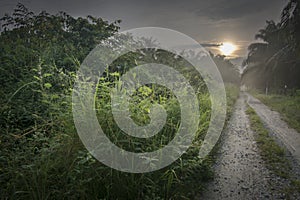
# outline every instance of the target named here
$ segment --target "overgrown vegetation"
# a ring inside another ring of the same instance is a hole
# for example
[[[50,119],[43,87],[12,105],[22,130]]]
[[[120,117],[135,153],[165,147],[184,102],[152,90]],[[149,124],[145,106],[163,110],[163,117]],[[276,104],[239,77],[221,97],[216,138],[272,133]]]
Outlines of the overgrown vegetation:
[[[270,135],[268,130],[264,126],[258,115],[255,112],[249,105],[246,113],[248,114],[251,126],[251,128],[255,133],[255,139],[260,150],[260,154],[264,159],[266,163],[266,167],[273,173],[278,176],[284,179],[287,179],[289,183],[286,187],[282,189],[288,199],[292,197],[294,193],[300,193],[299,180],[294,178],[293,173],[291,166],[291,161],[287,159],[287,155],[285,149],[279,145],[277,143],[274,138]]]
[[[227,101],[227,119],[229,119],[233,111],[234,105],[239,96],[240,92],[240,90],[238,86],[233,84],[228,84],[228,83],[224,86],[226,87]]]
[[[154,53],[158,55],[158,61],[177,67],[186,77],[197,92],[197,96],[201,103],[200,110],[200,125],[193,145],[189,148],[188,152],[170,166],[155,172],[142,174],[133,174],[116,171],[98,162],[84,147],[78,137],[72,120],[71,99],[72,89],[78,67],[87,54],[102,40],[114,34],[119,30],[118,21],[110,23],[102,19],[89,16],[85,18],[74,18],[64,12],[54,15],[44,12],[36,15],[21,4],[18,5],[13,14],[4,16],[1,20],[4,30],[0,36],[0,81],[1,85],[0,94],[0,131],[0,191],[2,199],[183,199],[192,198],[203,189],[203,183],[212,178],[211,161],[209,156],[203,161],[198,158],[198,151],[210,120],[210,99],[206,86],[200,77],[193,72],[182,58],[176,58],[159,50],[149,51],[142,55],[137,53],[125,55],[111,65],[104,78],[99,81],[96,103],[99,121],[114,142],[123,147],[130,147],[137,151],[153,150],[157,144],[168,142],[178,127],[180,120],[180,112],[177,100],[171,92],[165,88],[152,85],[147,85],[138,89],[137,93],[133,95],[131,106],[132,117],[139,123],[147,123],[150,104],[159,103],[163,105],[170,115],[167,125],[163,130],[159,138],[154,139],[147,147],[144,141],[124,139],[113,120],[110,110],[109,100],[109,89],[114,86],[120,75],[130,68],[153,57]],[[228,86],[228,106],[232,106],[238,94],[237,86]]]
[[[210,55],[213,60],[217,66],[222,76],[224,82],[229,83],[236,85],[240,85],[240,73],[237,67],[230,62],[230,61],[226,59],[226,56],[222,55],[215,55],[211,53],[210,54],[212,55]]]
[[[279,146],[273,138],[269,134],[268,130],[266,130],[263,124],[260,119],[252,108],[248,107],[247,111],[246,112],[249,116],[252,130],[256,133],[255,138],[260,149],[260,153],[265,159],[267,163],[267,167],[277,175],[284,178],[287,178],[287,174],[290,169],[287,158],[285,156],[285,152],[283,148]]]
[[[272,109],[280,113],[283,119],[283,120],[287,122],[289,126],[295,129],[299,132],[300,132],[300,94],[296,93],[296,94],[292,96],[288,95],[279,95],[275,94],[267,95],[262,94],[257,91],[252,91],[251,93],[257,98]]]

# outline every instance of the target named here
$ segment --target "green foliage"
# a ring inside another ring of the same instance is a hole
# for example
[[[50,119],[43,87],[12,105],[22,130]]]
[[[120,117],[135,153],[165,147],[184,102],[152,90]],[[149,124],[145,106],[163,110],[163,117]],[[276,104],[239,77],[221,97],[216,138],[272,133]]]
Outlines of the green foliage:
[[[266,167],[273,173],[282,178],[287,180],[288,184],[283,188],[282,187],[282,192],[286,195],[287,199],[291,199],[296,196],[299,196],[300,189],[299,184],[299,180],[295,179],[294,172],[292,169],[291,161],[286,157],[287,155],[285,149],[278,145],[278,143],[274,140],[273,136],[270,135],[268,131],[264,126],[259,117],[252,108],[248,107],[246,111],[249,117],[251,128],[255,133],[255,139],[260,150],[260,155],[264,158],[266,163]]]
[[[297,94],[297,92],[294,96],[286,95],[266,95],[262,94],[257,91],[252,91],[253,95],[260,100],[265,104],[274,110],[280,113],[283,118],[283,120],[287,122],[289,126],[295,129],[299,132],[300,132],[300,94]]]
[[[139,63],[146,62],[156,54],[159,62],[169,65],[174,64],[177,69],[181,70],[194,87],[201,102],[201,112],[200,127],[197,133],[198,138],[186,154],[170,166],[159,171],[145,174],[132,174],[120,172],[105,166],[93,158],[81,143],[73,124],[71,108],[71,93],[77,70],[82,60],[93,47],[102,40],[110,36],[118,30],[117,22],[110,24],[100,18],[95,18],[91,16],[76,19],[62,12],[56,15],[43,12],[37,15],[30,11],[23,4],[19,4],[12,15],[6,15],[1,19],[4,30],[0,36],[1,96],[0,103],[1,107],[0,126],[0,170],[1,198],[22,199],[173,199],[191,198],[202,189],[203,183],[212,177],[211,162],[209,158],[203,161],[198,158],[198,152],[201,145],[201,140],[206,132],[210,116],[210,99],[205,85],[201,79],[183,59],[170,59],[175,56],[159,50],[150,51],[140,58],[141,54],[129,54],[114,62],[104,78],[100,80],[96,103],[99,121],[104,129],[116,144],[124,148],[131,148],[137,151],[150,151],[163,145],[170,141],[178,128],[180,121],[180,111],[178,103],[172,92],[162,86],[148,85],[139,88],[132,98],[130,110],[136,123],[147,124],[149,119],[149,108],[154,103],[159,103],[164,106],[169,115],[168,122],[159,136],[150,141],[142,141],[125,138],[116,125],[111,114],[109,91],[116,83],[120,75]]]
[[[1,112],[0,121],[6,122],[1,124],[1,129],[7,132],[14,132],[34,126],[48,120],[48,113],[43,112],[47,109],[50,100],[60,101],[64,96],[69,94],[73,79],[68,77],[73,75],[78,68],[79,64],[91,49],[101,40],[110,36],[119,29],[116,22],[110,24],[100,18],[95,18],[91,16],[76,19],[62,12],[56,15],[51,15],[44,11],[37,15],[30,11],[23,4],[18,4],[12,15],[7,14],[1,19],[1,23],[4,29],[0,36],[0,69],[1,97],[0,101],[1,107]]]
[[[218,68],[219,72],[220,71],[222,78],[224,82],[230,84],[234,84],[237,86],[241,85],[240,84],[240,75],[239,71],[236,66],[233,65],[230,61],[225,59],[226,57],[223,55],[213,55],[210,51],[210,55],[213,60]]]
[[[228,84],[225,84],[227,105],[227,118],[229,119],[233,110],[234,106],[235,103],[239,96],[240,92],[240,90],[238,86],[237,85],[226,83]]]
[[[255,138],[260,149],[260,151],[261,155],[265,158],[267,163],[267,167],[277,175],[284,178],[287,178],[288,174],[288,172],[290,169],[289,163],[285,156],[285,152],[283,148],[279,146],[266,129],[260,119],[252,108],[248,107],[247,111],[246,112],[249,116],[250,119],[251,129],[256,133]]]
[[[256,88],[263,89],[267,87],[274,89],[282,88],[286,85],[290,88],[300,88],[300,82],[299,78],[300,72],[300,30],[300,0],[290,0],[283,10],[281,16],[281,21],[277,23],[273,21],[267,21],[266,27],[262,29],[256,34],[255,38],[261,40],[261,42],[251,44],[248,48],[249,52],[248,57],[244,63],[247,67],[243,73],[242,82],[247,85]]]
[[[184,75],[197,93],[200,104],[200,122],[196,137],[192,145],[184,155],[171,165],[158,171],[144,174],[132,174],[117,171],[105,166],[95,159],[83,146],[77,134],[72,120],[71,99],[72,89],[76,75],[76,71],[87,54],[92,49],[102,40],[112,35],[120,29],[117,25],[120,21],[109,23],[100,18],[89,16],[85,18],[74,18],[63,12],[53,15],[44,11],[39,14],[35,14],[27,9],[24,5],[18,4],[12,15],[5,15],[1,20],[4,30],[0,36],[0,80],[1,86],[0,113],[0,172],[1,198],[16,199],[188,199],[192,198],[203,189],[205,182],[212,178],[213,174],[211,167],[212,161],[210,157],[200,161],[198,155],[202,140],[208,128],[210,118],[211,106],[210,98],[205,84],[197,71],[185,60],[163,50],[155,49],[145,49],[138,52],[126,54],[112,64],[99,81],[96,97],[97,116],[104,131],[115,144],[123,148],[138,152],[152,151],[165,145],[173,138],[180,123],[180,109],[179,104],[173,93],[165,87],[151,84],[140,87],[132,96],[130,104],[130,111],[135,122],[141,125],[149,123],[149,109],[153,103],[159,103],[165,108],[168,114],[167,123],[161,132],[149,140],[141,140],[129,137],[120,130],[114,121],[111,111],[110,100],[110,91],[118,82],[119,77],[131,68],[144,63],[156,62],[171,66]],[[228,86],[228,102],[231,107],[238,94],[235,86]],[[145,42],[154,42],[146,39]]]

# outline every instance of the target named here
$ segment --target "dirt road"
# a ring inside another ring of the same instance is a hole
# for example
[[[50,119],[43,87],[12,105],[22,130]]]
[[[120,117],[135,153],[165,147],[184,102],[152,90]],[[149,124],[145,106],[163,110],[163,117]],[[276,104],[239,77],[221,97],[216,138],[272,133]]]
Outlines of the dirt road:
[[[247,93],[245,93],[247,99],[247,103],[252,107],[264,123],[267,129],[268,128],[269,129],[271,134],[284,146],[290,152],[293,157],[297,162],[299,166],[300,164],[300,134],[294,129],[288,127],[287,123],[282,120],[279,113],[274,111],[270,110],[270,108],[263,104],[257,99]]]
[[[256,142],[255,142],[253,133],[250,128],[250,124],[247,116],[245,112],[246,110],[246,102],[250,97],[250,103],[254,101],[251,96],[242,92],[235,106],[233,114],[223,135],[222,142],[219,152],[218,158],[214,168],[216,173],[214,181],[209,184],[207,190],[200,199],[241,199],[245,200],[250,199],[285,199],[284,195],[279,191],[286,184],[286,181],[281,179],[270,173],[260,155]],[[269,114],[267,112],[263,112],[267,119]],[[256,101],[256,105],[260,104]]]

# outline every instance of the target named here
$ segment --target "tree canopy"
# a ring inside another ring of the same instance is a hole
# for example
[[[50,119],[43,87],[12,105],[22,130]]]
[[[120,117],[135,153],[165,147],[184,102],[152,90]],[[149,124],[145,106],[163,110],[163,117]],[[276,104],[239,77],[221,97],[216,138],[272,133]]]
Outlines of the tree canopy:
[[[248,48],[249,51],[248,56],[244,63],[246,67],[243,76],[243,83],[256,88],[263,88],[268,87],[275,90],[282,88],[286,85],[290,88],[300,88],[300,10],[300,0],[289,0],[288,4],[284,8],[281,14],[281,19],[278,23],[271,20],[267,21],[265,28],[259,30],[255,36],[260,42],[251,44]]]

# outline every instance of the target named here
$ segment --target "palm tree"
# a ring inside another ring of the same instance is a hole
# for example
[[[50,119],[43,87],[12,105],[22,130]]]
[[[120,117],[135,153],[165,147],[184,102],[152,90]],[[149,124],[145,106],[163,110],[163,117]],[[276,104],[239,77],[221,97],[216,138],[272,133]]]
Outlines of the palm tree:
[[[262,42],[251,44],[248,48],[249,52],[245,63],[250,66],[250,65],[258,68],[255,72],[251,71],[251,76],[255,76],[254,79],[264,79],[256,81],[263,84],[262,88],[269,83],[274,87],[281,87],[282,84],[289,84],[296,87],[300,87],[300,81],[296,81],[298,76],[300,75],[300,65],[299,67],[300,59],[300,0],[290,0],[283,10],[282,13],[280,22],[276,24],[273,20],[265,22],[267,23],[265,28],[259,30],[254,39],[260,39]],[[249,70],[246,70],[243,77],[246,77]]]

